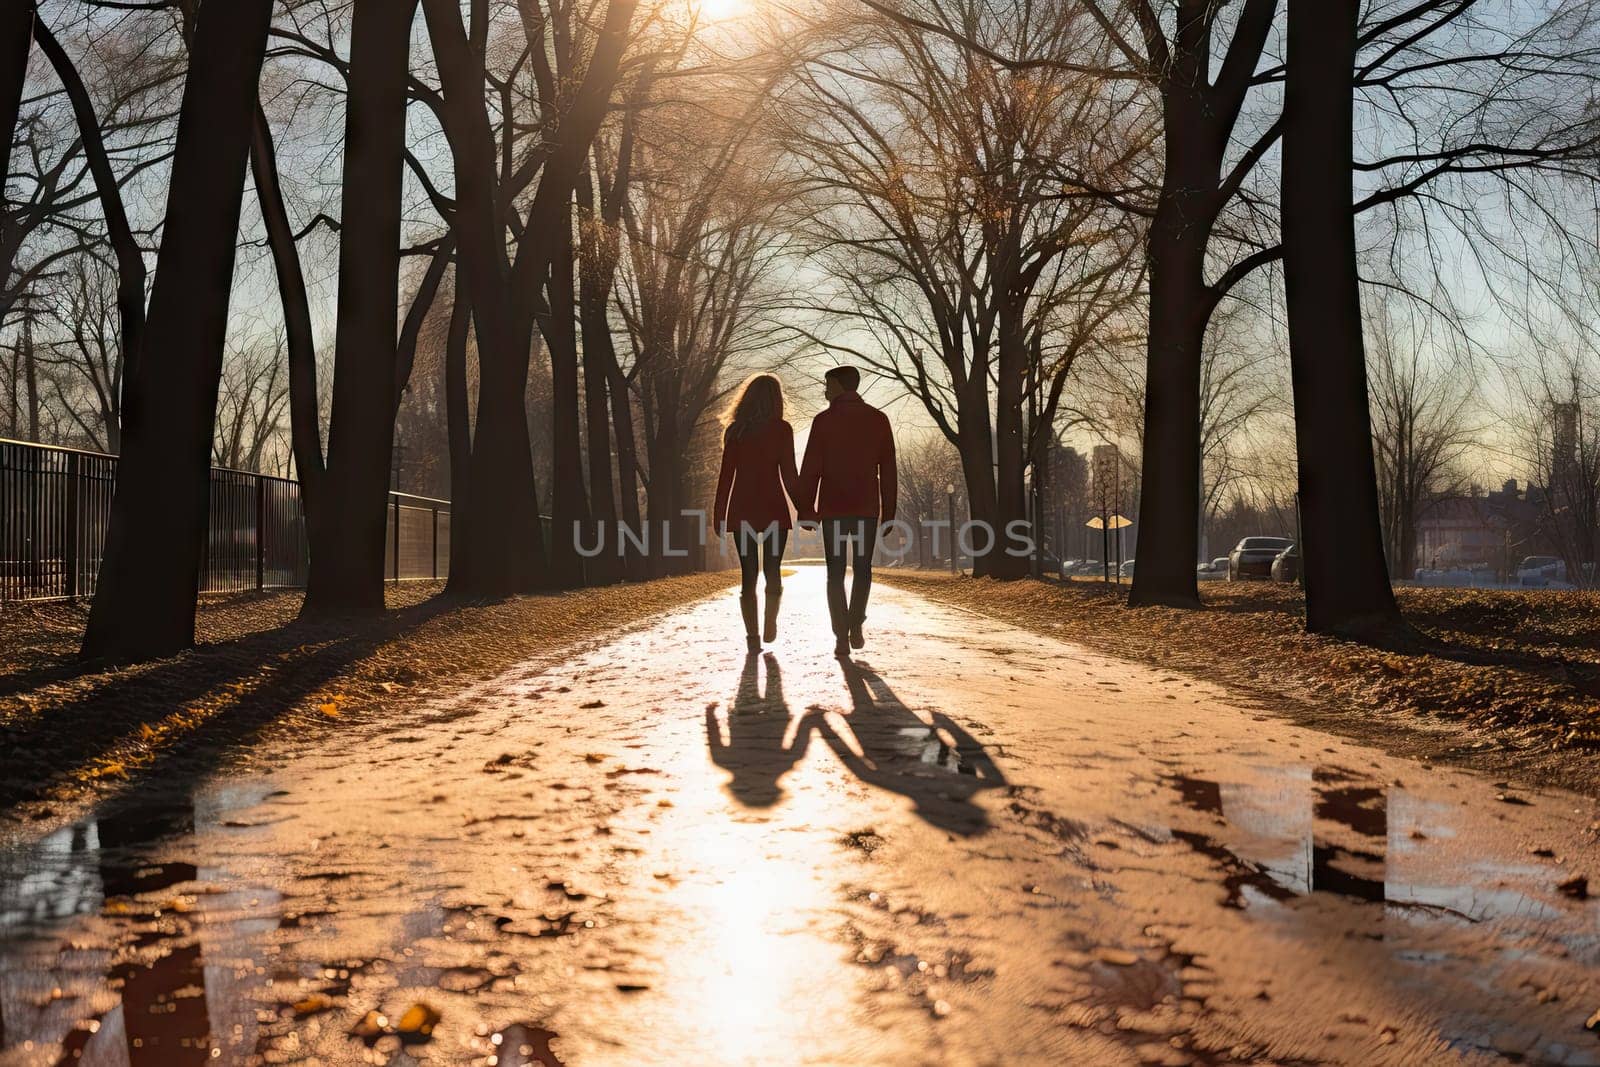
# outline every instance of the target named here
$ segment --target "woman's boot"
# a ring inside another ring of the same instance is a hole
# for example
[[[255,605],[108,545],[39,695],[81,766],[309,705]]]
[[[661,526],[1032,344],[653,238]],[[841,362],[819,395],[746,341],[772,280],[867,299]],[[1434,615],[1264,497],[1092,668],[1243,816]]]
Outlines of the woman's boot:
[[[775,641],[777,636],[777,620],[782,592],[776,592],[768,591],[765,597],[765,603],[763,636],[765,643],[771,643]]]
[[[740,595],[740,605],[747,638],[747,647],[750,652],[760,652],[761,642],[758,630],[756,597],[754,593]]]

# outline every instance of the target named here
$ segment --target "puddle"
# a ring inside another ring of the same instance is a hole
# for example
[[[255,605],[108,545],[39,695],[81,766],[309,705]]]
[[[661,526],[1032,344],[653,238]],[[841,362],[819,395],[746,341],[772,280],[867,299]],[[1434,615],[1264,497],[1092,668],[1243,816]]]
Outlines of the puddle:
[[[291,878],[284,893],[241,882],[227,855],[254,856],[246,834],[272,835],[281,820],[260,810],[273,794],[225,786],[189,796],[123,804],[19,847],[0,851],[0,1062],[26,1064],[122,1064],[128,1067],[190,1067],[214,1063],[299,1061],[324,1044],[363,1043],[351,1024],[369,1013],[393,1010],[397,1018],[367,1046],[387,1055],[426,1039],[397,1030],[407,1003],[391,1004],[396,988],[421,1001],[429,988],[455,1000],[449,1024],[462,1026],[461,999],[504,993],[518,976],[517,961],[499,952],[482,953],[489,940],[516,935],[508,920],[464,918],[424,897],[421,908],[397,912],[366,906],[373,894],[393,891],[393,881],[374,888],[370,871],[334,865],[312,878]],[[520,1022],[493,1033],[481,1024],[461,1038],[485,1062],[562,1067],[551,1030]],[[330,942],[343,936],[347,911],[355,923],[392,923],[392,957],[326,958]],[[588,925],[569,913],[550,916],[534,937],[564,937]],[[314,840],[300,843],[303,857],[316,854]]]
[[[956,739],[947,731],[937,727],[901,727],[894,734],[891,747],[896,754],[924,765],[953,773],[980,778],[985,777],[980,762],[969,754],[964,754]]]
[[[1162,777],[1186,808],[1214,817],[1222,830],[1203,833],[1175,829],[1171,836],[1216,863],[1223,871],[1224,904],[1242,908],[1253,900],[1278,902],[1324,893],[1404,911],[1417,911],[1473,922],[1509,917],[1539,919],[1557,925],[1565,914],[1539,894],[1534,879],[1555,883],[1552,870],[1532,864],[1512,864],[1481,857],[1465,862],[1451,862],[1437,854],[1439,844],[1456,837],[1451,805],[1416,798],[1401,787],[1377,784],[1337,767],[1266,769],[1250,783],[1231,783],[1178,775]],[[1570,948],[1591,946],[1600,934],[1573,930],[1567,942]]]
[[[61,947],[57,965],[44,974],[15,966],[9,951],[0,965],[0,981],[25,1007],[22,1013],[8,1003],[7,1033],[55,1034],[62,1046],[62,1062],[126,1061],[133,1067],[179,1067],[210,1062],[218,1053],[208,1010],[208,967],[199,943],[197,897],[202,870],[193,862],[148,856],[150,844],[191,834],[196,820],[191,803],[171,801],[152,806],[115,810],[48,836],[28,856],[7,858],[8,873],[15,863],[26,873],[17,880],[6,877],[0,899],[0,949],[10,949],[15,938],[40,926],[96,913],[111,927],[101,938],[85,938]],[[103,1008],[75,988],[83,982],[117,991]],[[38,988],[48,982],[49,996],[32,1001],[15,993]],[[82,974],[97,962],[104,970]]]

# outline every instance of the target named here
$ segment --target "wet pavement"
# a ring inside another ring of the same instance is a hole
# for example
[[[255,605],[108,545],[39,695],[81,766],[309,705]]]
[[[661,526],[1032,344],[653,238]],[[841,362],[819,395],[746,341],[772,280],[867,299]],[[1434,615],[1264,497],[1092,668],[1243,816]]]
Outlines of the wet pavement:
[[[1584,1025],[1600,1008],[1600,902],[1577,896],[1576,875],[1600,882],[1600,807],[1593,801],[1399,759],[1297,726],[1201,683],[1090,653],[880,586],[864,652],[844,667],[830,657],[819,570],[802,566],[788,581],[782,636],[769,655],[745,656],[732,593],[672,613],[548,668],[523,667],[393,722],[351,726],[324,742],[255,753],[259,769],[208,780],[148,782],[75,824],[43,836],[14,828],[0,853],[0,1064],[394,1063],[563,1064],[1600,1063],[1600,1035]]]

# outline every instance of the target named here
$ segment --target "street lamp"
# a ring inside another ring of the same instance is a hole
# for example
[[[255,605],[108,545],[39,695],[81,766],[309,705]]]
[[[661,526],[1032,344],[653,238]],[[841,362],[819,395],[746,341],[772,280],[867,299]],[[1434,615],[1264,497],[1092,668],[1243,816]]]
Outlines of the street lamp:
[[[952,574],[959,574],[955,517],[955,483],[947,483],[946,489],[950,524],[950,564]]]

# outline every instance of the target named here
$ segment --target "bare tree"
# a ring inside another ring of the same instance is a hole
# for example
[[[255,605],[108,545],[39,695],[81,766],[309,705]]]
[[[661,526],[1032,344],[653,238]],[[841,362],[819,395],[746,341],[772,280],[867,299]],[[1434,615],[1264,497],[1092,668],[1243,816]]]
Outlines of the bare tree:
[[[117,277],[114,270],[93,254],[74,257],[68,270],[67,283],[59,288],[53,314],[63,335],[49,345],[46,361],[57,369],[64,382],[57,389],[72,389],[71,397],[57,391],[64,413],[95,448],[112,453],[120,452],[122,421],[122,393],[126,369],[117,302]],[[77,398],[81,390],[88,402]]]
[[[1438,500],[1459,493],[1466,483],[1461,467],[1478,434],[1470,416],[1475,396],[1468,367],[1430,362],[1421,331],[1398,320],[1393,300],[1368,301],[1366,333],[1374,447],[1385,552],[1393,578],[1413,578],[1417,564],[1418,525]]]
[[[224,362],[219,388],[213,462],[221,467],[262,473],[275,465],[268,461],[275,459],[284,440],[284,421],[288,400],[287,363],[284,356],[282,335],[255,336],[242,344],[231,344]]]
[[[209,493],[208,464],[229,303],[250,127],[272,5],[269,0],[238,0],[226,5],[206,5],[196,17],[193,56],[186,80],[168,201],[182,208],[167,215],[141,351],[126,389],[122,457],[100,577],[84,641],[85,655],[135,659],[165,654],[191,645]]]
[[[485,84],[490,75],[483,58],[489,15],[483,0],[473,4],[470,27],[462,28],[460,11],[451,0],[424,0],[423,5],[443,87],[436,108],[454,156],[456,196],[450,221],[460,249],[462,277],[473,304],[482,383],[470,450],[464,506],[453,514],[453,534],[468,541],[461,571],[452,570],[451,585],[464,592],[504,594],[547,582],[524,400],[533,328],[546,300],[529,298],[543,292],[554,257],[568,249],[571,241],[558,239],[561,220],[568,217],[574,187],[616,90],[636,6],[633,0],[610,0],[603,9],[546,11],[529,2],[518,6],[526,50],[517,49],[508,74],[494,76],[489,85],[531,78],[538,107],[534,123],[503,122],[497,143],[489,118]],[[570,485],[570,463],[579,450],[564,448],[556,480]],[[523,191],[532,189],[521,210],[509,210]],[[552,50],[568,58],[553,61]]]
[[[843,19],[834,40],[806,63],[786,101],[785,144],[808,188],[802,228],[833,283],[830,299],[803,303],[801,310],[823,317],[819,327],[801,327],[812,341],[890,376],[920,403],[960,453],[973,516],[1000,531],[1029,519],[1024,474],[1049,439],[1065,383],[1078,357],[1116,332],[1141,293],[1140,228],[1130,215],[1108,210],[1091,186],[1131,181],[1150,145],[1150,133],[1099,80],[1071,66],[1083,50],[1087,17],[1078,7],[995,11],[966,3],[942,15],[997,49],[1048,56],[1051,64],[1018,72],[889,14]],[[975,573],[1018,578],[1028,565],[999,539],[975,563]],[[1031,403],[1039,414],[1030,423],[1023,412]],[[1063,169],[1074,175],[1063,189]]]
[[[316,506],[306,513],[312,549],[305,610],[313,614],[374,613],[383,611],[385,528],[395,413],[401,376],[397,319],[409,53],[416,0],[353,0],[342,190],[337,338],[326,465],[301,473],[302,480],[317,479]],[[424,289],[429,302],[437,282]]]
[[[1358,46],[1359,0],[1290,0],[1282,198],[1285,281],[1295,405],[1298,469],[1300,485],[1302,578],[1307,592],[1307,628],[1313,632],[1381,631],[1400,622],[1383,557],[1363,340],[1355,222],[1348,205],[1353,198],[1354,67]]]
[[[953,550],[955,531],[949,527],[952,498],[957,490],[964,496],[962,469],[959,454],[943,434],[935,431],[917,434],[910,439],[897,442],[897,461],[900,502],[897,515],[912,525],[917,539],[916,557],[919,565],[928,566],[937,559],[948,559]]]
[[[1596,381],[1594,352],[1579,346],[1544,354],[1533,365],[1520,368],[1513,381],[1521,421],[1517,437],[1523,459],[1533,474],[1527,497],[1537,506],[1537,535],[1564,561],[1568,581],[1586,589],[1600,586],[1596,563],[1600,558],[1600,392],[1591,384]]]
[[[705,100],[654,109],[635,149],[630,193],[620,212],[627,240],[616,300],[628,331],[642,424],[648,526],[655,540],[647,564],[655,575],[699,565],[701,544],[689,514],[703,501],[705,458],[721,437],[707,419],[712,404],[723,394],[725,371],[747,366],[780,346],[780,333],[773,317],[777,299],[768,282],[786,248],[778,221],[782,209],[779,187],[770,173],[748,164],[756,157],[749,108],[709,109]],[[663,553],[664,533],[674,552],[688,549],[686,557]]]

